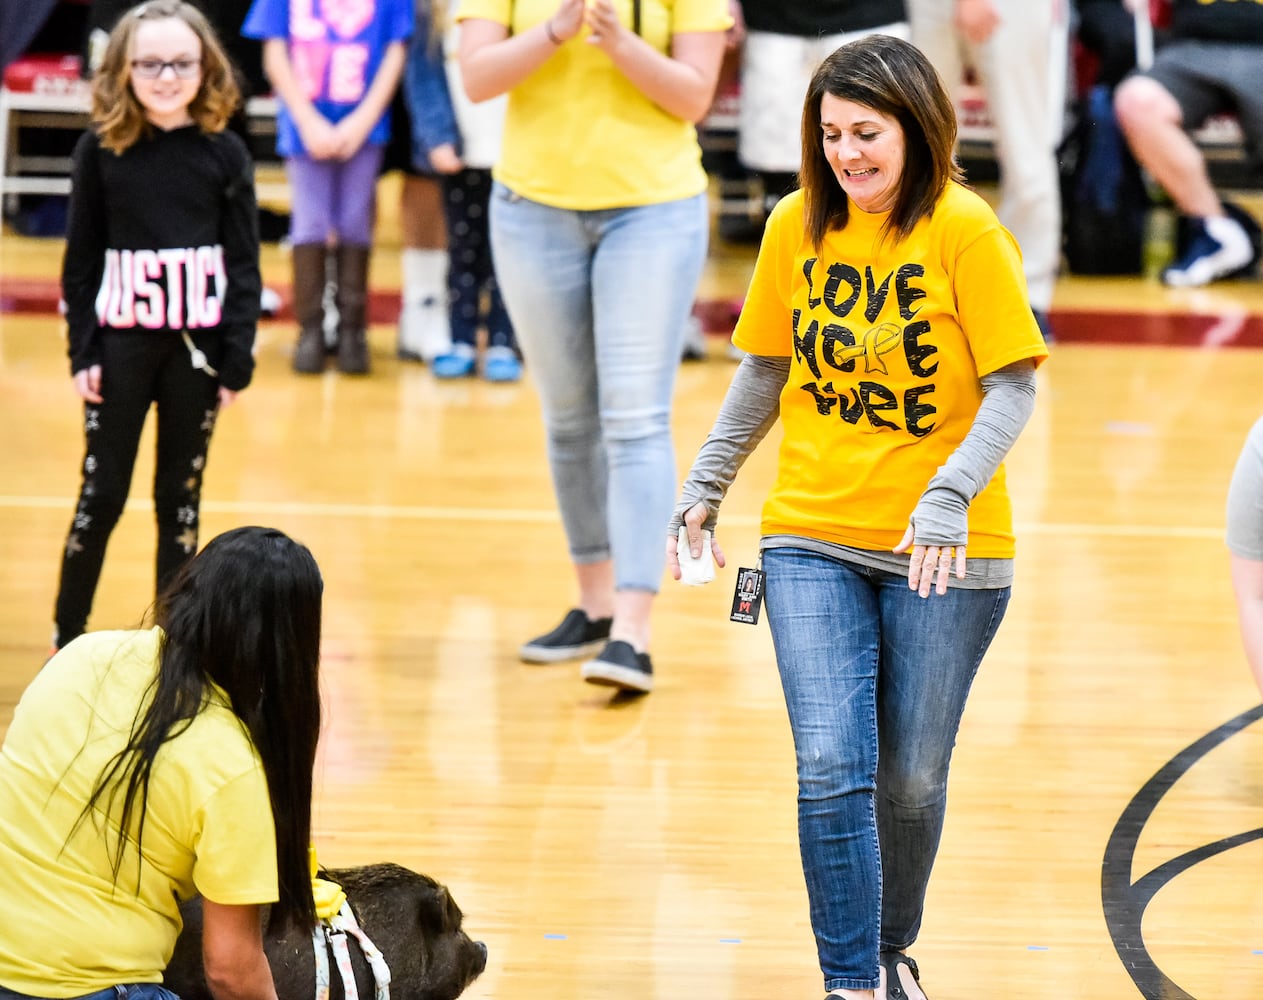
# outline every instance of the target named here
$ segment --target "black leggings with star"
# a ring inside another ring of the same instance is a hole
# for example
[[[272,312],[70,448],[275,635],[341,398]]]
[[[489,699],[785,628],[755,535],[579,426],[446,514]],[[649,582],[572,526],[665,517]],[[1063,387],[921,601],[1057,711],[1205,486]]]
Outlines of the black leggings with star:
[[[108,539],[125,506],[144,424],[152,404],[157,407],[157,437],[153,496],[157,532],[156,589],[158,593],[197,550],[200,494],[207,453],[217,411],[218,380],[193,366],[191,354],[180,335],[167,331],[108,331],[101,334],[101,403],[84,403],[86,445],[80,496],[64,549],[55,613],[58,648],[85,631],[103,563]],[[215,334],[199,333],[192,338],[216,368],[222,343]]]

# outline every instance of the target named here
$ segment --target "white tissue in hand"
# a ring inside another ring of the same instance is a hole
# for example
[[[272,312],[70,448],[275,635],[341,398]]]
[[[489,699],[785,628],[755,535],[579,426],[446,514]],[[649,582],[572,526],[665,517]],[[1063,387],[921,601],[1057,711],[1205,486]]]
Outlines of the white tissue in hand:
[[[677,555],[681,570],[681,584],[699,586],[713,581],[715,577],[715,566],[711,549],[711,532],[703,529],[701,555],[695,559],[692,555],[689,546],[686,527],[681,524],[677,538]]]

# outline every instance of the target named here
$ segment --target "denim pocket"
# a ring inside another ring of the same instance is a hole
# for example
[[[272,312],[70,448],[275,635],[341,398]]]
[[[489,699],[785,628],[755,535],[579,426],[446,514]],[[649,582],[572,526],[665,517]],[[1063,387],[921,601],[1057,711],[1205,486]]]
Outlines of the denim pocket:
[[[511,204],[519,203],[525,200],[523,196],[515,192],[499,181],[494,181],[492,189],[492,198],[498,200]]]

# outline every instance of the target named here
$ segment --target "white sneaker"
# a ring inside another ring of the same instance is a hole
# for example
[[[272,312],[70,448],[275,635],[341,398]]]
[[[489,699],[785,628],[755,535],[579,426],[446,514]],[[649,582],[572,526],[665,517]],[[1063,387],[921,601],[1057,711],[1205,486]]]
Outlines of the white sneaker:
[[[1254,251],[1249,237],[1244,228],[1234,219],[1225,217],[1191,218],[1192,236],[1185,255],[1163,272],[1162,279],[1166,285],[1174,287],[1199,287],[1229,276],[1250,264],[1254,258]]]
[[[430,364],[438,356],[450,353],[452,346],[447,308],[444,301],[430,298],[419,302],[405,303],[399,318],[398,348],[397,353],[402,360],[417,360]]]
[[[699,318],[691,314],[686,322],[682,351],[682,360],[689,361],[705,359],[707,354],[706,347],[706,335]]]
[[[267,286],[261,287],[260,302],[260,310],[263,317],[272,318],[278,314],[282,304],[282,299],[277,291]]]

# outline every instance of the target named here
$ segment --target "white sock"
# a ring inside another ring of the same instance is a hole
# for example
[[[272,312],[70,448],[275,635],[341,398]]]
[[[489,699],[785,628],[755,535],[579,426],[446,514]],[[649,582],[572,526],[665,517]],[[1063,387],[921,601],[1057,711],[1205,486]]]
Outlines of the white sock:
[[[1201,256],[1186,266],[1183,270],[1169,269],[1162,278],[1166,284],[1181,287],[1195,287],[1205,285],[1246,266],[1253,258],[1253,248],[1247,232],[1236,220],[1228,216],[1207,216],[1202,219],[1206,232],[1220,247],[1215,252]]]
[[[401,253],[401,265],[403,282],[402,297],[405,305],[422,303],[429,299],[441,302],[445,301],[448,264],[449,257],[446,250],[406,248]]]
[[[449,256],[446,250],[405,248],[401,255],[402,285],[402,306],[399,322],[399,352],[401,356],[416,358],[428,363],[451,348],[446,282]]]
[[[1206,217],[1205,222],[1207,232],[1227,251],[1235,256],[1243,254],[1248,255],[1252,250],[1248,234],[1243,227],[1233,217],[1226,216]]]

